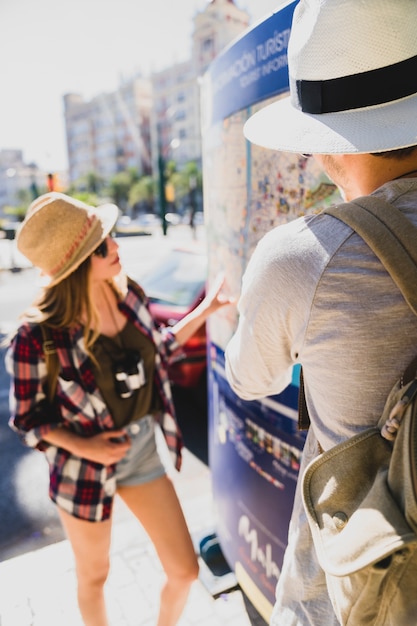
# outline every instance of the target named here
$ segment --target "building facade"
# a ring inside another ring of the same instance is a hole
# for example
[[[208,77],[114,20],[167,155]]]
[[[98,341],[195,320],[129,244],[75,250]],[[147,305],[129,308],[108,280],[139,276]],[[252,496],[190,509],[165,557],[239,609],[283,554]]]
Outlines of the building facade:
[[[123,82],[115,92],[100,94],[87,101],[78,93],[68,93],[63,98],[68,164],[68,172],[53,172],[53,178],[32,163],[24,163],[22,150],[0,150],[0,217],[5,206],[17,207],[20,203],[24,192],[33,194],[46,192],[52,186],[57,190],[65,190],[71,185],[80,188],[88,185],[88,179],[91,174],[106,182],[119,171],[133,168],[140,174],[158,174],[158,157],[175,160],[179,168],[189,161],[201,162],[200,99],[199,79],[216,56],[249,26],[249,14],[235,4],[234,0],[210,0],[203,11],[194,15],[190,60],[173,65],[148,77],[137,76]]]
[[[154,106],[152,111],[151,126],[152,144],[151,148],[153,167],[155,172],[158,154],[162,153],[163,158],[175,160],[179,167],[188,161],[201,162],[200,98],[199,79],[205,72],[210,64],[223,49],[246,30],[249,25],[249,17],[247,12],[237,7],[233,0],[211,0],[205,9],[194,17],[192,41],[192,53],[189,61],[165,69],[152,76]]]
[[[17,149],[2,149],[0,152],[0,218],[5,218],[4,211],[5,207],[15,207],[33,199],[38,193],[42,193],[48,189],[48,173],[38,168],[36,164],[32,163],[25,163],[22,151]]]
[[[136,77],[126,82],[113,93],[101,94],[87,102],[78,94],[68,94],[64,96],[64,108],[70,183],[78,184],[92,172],[106,181],[119,171],[134,167],[140,175],[157,172],[159,156],[175,160],[179,167],[189,161],[201,162],[200,103],[199,79],[204,73],[210,63],[229,43],[243,32],[249,25],[248,12],[238,8],[233,0],[211,0],[204,10],[194,17],[191,58],[187,61],[176,64],[153,74],[150,78]]]
[[[90,101],[85,101],[80,94],[65,94],[64,99],[64,110],[69,170],[69,178],[72,183],[79,184],[93,171],[99,178],[107,180],[116,173],[133,167],[142,175],[151,172],[150,139],[150,115],[152,104],[151,82],[143,77],[137,77],[120,86],[116,92],[99,94]]]

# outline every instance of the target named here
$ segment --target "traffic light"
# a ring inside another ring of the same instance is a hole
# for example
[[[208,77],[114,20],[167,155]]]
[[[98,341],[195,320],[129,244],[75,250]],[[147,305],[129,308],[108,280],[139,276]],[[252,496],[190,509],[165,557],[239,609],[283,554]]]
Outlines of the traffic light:
[[[165,194],[167,202],[172,203],[175,201],[175,189],[172,183],[168,182],[165,186]]]
[[[55,189],[55,183],[54,176],[52,173],[48,173],[47,176],[47,187],[50,192],[54,191]]]

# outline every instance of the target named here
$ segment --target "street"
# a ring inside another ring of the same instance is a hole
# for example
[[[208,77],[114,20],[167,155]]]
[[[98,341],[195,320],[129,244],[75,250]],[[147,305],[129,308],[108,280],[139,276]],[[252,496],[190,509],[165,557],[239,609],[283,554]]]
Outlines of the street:
[[[55,507],[49,499],[47,468],[43,455],[22,445],[17,436],[8,426],[8,392],[9,380],[5,370],[3,348],[0,353],[0,561],[10,558],[64,539]],[[32,300],[38,288],[37,271],[29,267],[22,257],[9,246],[10,242],[2,241],[0,245],[0,269],[0,291],[0,338],[4,337],[14,326],[19,315]],[[197,234],[197,239],[194,243],[189,228],[181,226],[171,228],[165,238],[157,231],[151,236],[118,237],[122,262],[127,272],[136,278],[140,278],[161,256],[177,245],[189,245],[206,246],[202,228]],[[207,464],[207,435],[206,390],[203,383],[197,390],[174,389],[174,398],[186,447]]]

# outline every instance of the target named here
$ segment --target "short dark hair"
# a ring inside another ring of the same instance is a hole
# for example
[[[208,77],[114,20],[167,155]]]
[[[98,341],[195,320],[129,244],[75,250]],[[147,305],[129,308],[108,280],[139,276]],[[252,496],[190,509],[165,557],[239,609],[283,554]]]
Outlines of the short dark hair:
[[[408,147],[392,150],[373,153],[372,152],[373,156],[400,160],[404,159],[411,155],[413,152],[417,150],[417,145]]]

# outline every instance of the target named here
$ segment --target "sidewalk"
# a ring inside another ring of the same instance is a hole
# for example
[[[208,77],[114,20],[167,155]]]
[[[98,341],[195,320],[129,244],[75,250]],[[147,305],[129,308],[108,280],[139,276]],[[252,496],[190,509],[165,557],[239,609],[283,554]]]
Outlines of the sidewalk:
[[[68,541],[63,541],[0,563],[0,626],[82,626],[76,600],[74,562]],[[164,576],[153,547],[143,530],[121,501],[116,501],[111,553],[111,571],[106,590],[110,621],[111,626],[155,626],[159,600],[159,589]],[[200,559],[201,570],[200,579],[193,584],[188,602],[178,626],[251,626],[241,591],[232,589],[235,583],[234,574],[229,574],[219,579],[214,576],[204,562]],[[214,531],[216,524],[211,489],[210,469],[187,450],[184,450],[183,470],[173,478],[198,554],[198,546],[201,539]]]

